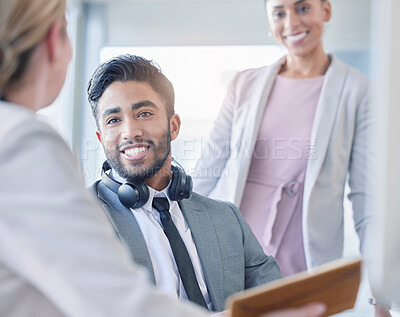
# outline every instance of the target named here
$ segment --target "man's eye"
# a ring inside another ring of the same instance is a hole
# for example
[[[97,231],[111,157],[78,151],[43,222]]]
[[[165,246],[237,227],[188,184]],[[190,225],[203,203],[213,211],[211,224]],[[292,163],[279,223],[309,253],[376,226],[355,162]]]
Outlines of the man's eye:
[[[308,6],[300,6],[297,10],[298,13],[305,13],[311,8]]]
[[[106,121],[107,126],[108,125],[111,124],[114,124],[120,121],[118,118],[112,118]]]
[[[138,117],[148,117],[152,115],[152,113],[145,111],[141,112],[138,114]]]
[[[273,18],[275,19],[279,19],[283,17],[284,15],[284,13],[282,12],[274,12],[273,14]]]

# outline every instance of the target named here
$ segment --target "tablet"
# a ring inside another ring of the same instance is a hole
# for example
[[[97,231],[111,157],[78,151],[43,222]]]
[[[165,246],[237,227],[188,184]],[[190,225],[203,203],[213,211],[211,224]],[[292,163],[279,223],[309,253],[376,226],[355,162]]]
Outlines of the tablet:
[[[306,271],[265,284],[233,295],[228,298],[226,307],[231,311],[231,317],[255,317],[261,314],[279,309],[298,307],[311,302],[324,302],[327,306],[327,310],[324,316],[329,316],[354,307],[356,300],[361,278],[361,259],[340,259],[328,263],[314,269],[310,272]]]

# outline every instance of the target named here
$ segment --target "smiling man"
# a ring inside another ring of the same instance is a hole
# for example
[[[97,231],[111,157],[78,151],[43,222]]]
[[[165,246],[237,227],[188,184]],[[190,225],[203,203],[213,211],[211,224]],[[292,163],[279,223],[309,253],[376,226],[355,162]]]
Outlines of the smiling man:
[[[103,177],[92,185],[118,235],[134,261],[146,267],[153,282],[172,296],[190,300],[212,311],[223,311],[226,298],[233,293],[262,284],[281,277],[280,269],[273,258],[265,254],[237,208],[231,204],[210,199],[191,192],[191,178],[185,174],[182,168],[171,165],[171,141],[177,138],[181,124],[179,116],[174,113],[174,92],[172,84],[152,62],[138,56],[122,55],[102,64],[95,72],[88,86],[88,96],[98,128],[97,137],[103,146],[107,160],[103,166]]]
[[[117,171],[118,175],[131,182],[143,182],[147,180],[149,186],[160,190],[167,186],[168,180],[167,176],[170,171],[166,163],[170,157],[170,147],[171,137],[175,139],[179,131],[180,122],[178,116],[168,112],[161,99],[149,83],[130,80],[125,82],[118,81],[113,83],[104,91],[99,103],[101,117],[98,123],[101,130],[97,131],[97,137],[103,145],[108,162]],[[151,177],[156,175],[162,175],[165,177]]]

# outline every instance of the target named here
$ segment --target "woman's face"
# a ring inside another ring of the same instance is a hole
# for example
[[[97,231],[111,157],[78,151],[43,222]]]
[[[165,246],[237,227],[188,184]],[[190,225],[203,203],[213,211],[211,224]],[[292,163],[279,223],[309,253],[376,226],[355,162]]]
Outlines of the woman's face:
[[[61,39],[62,52],[60,60],[60,75],[61,73],[63,83],[64,83],[69,63],[70,63],[72,56],[72,46],[69,37],[67,33],[67,23],[65,19],[62,22],[61,37],[60,35]]]
[[[322,38],[324,27],[324,22],[330,21],[331,13],[331,7],[329,1],[313,0],[266,0],[266,8],[271,31],[278,42],[287,48],[289,53],[298,56],[306,56],[314,52],[320,46],[322,49]]]
[[[51,87],[53,88],[48,90],[51,91],[51,96],[49,95],[50,100],[48,100],[48,104],[51,104],[56,98],[60,92],[64,84],[69,64],[71,60],[72,56],[72,46],[69,37],[67,33],[67,23],[65,19],[55,23],[59,24],[58,25],[57,38],[55,49],[56,62],[53,68],[54,69],[54,73],[52,77],[52,81],[49,88]]]

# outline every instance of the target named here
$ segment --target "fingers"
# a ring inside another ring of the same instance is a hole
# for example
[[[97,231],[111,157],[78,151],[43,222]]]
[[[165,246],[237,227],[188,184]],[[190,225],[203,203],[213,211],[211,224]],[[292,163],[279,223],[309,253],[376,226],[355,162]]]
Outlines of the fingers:
[[[392,316],[388,308],[383,305],[377,304],[375,307],[375,317],[390,317]]]
[[[230,315],[230,311],[226,310],[224,311],[210,315],[213,317],[229,317]]]

